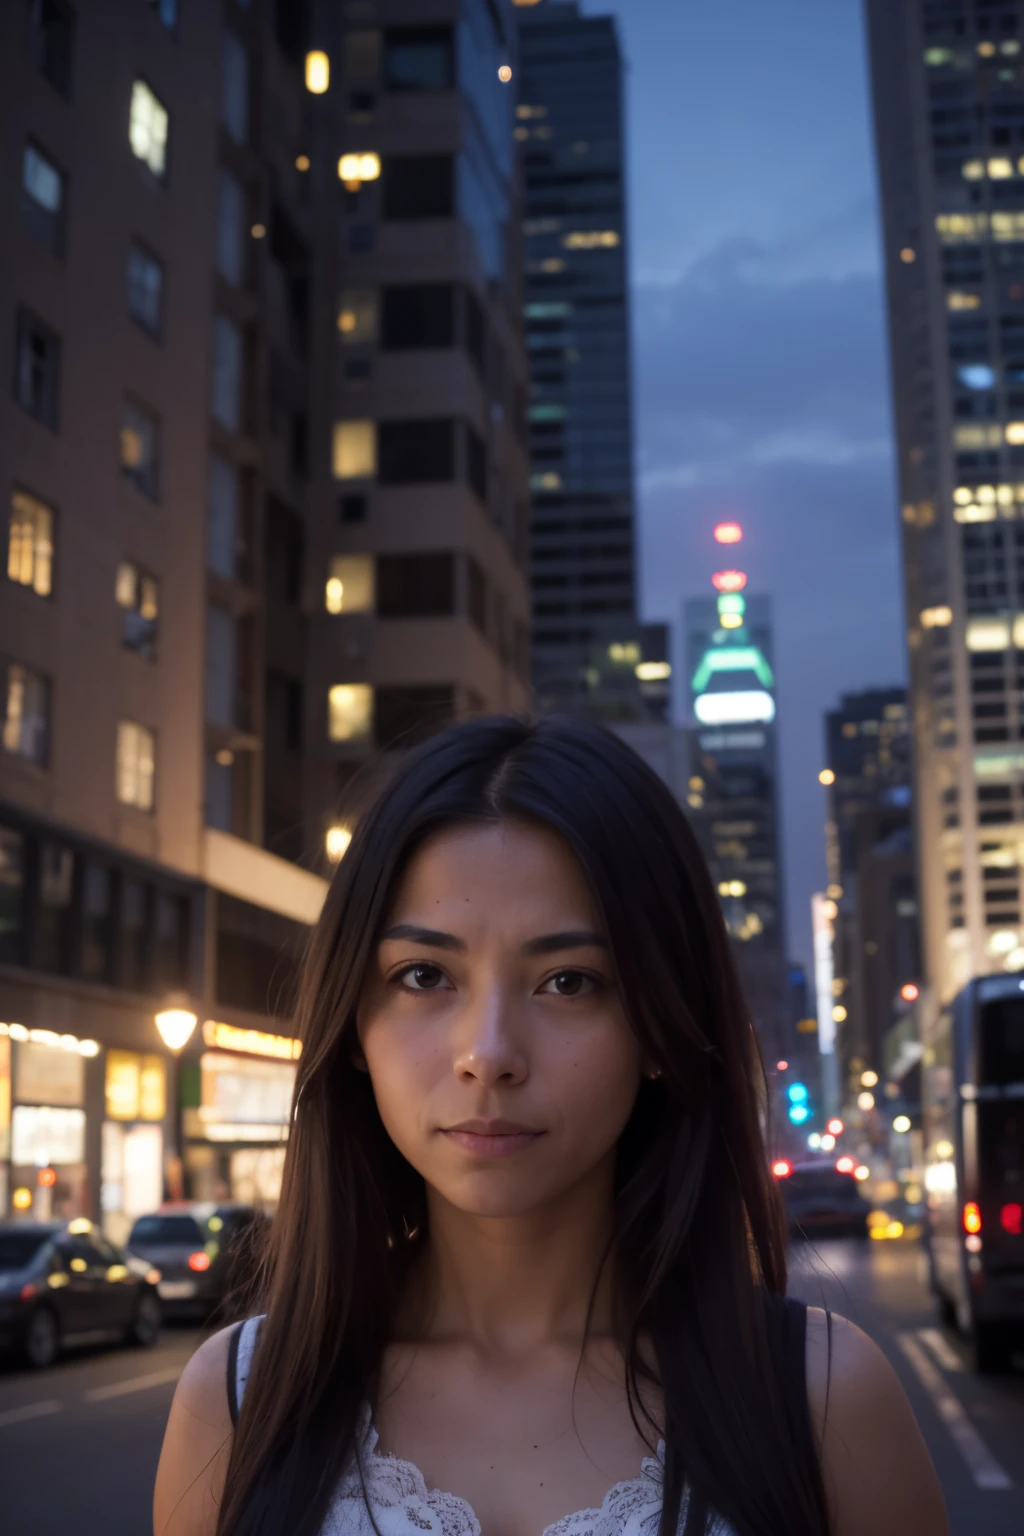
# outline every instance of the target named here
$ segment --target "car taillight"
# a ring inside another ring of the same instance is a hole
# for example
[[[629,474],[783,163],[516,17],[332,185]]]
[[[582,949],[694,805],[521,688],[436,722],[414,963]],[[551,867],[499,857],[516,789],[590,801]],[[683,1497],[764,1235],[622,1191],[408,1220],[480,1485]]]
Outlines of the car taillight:
[[[853,1174],[856,1166],[854,1159],[850,1156],[846,1155],[839,1158],[835,1164],[836,1171],[845,1174]]]
[[[790,1176],[792,1172],[792,1165],[787,1159],[779,1159],[772,1164],[772,1172],[776,1178],[784,1178]]]
[[[188,1263],[189,1267],[194,1271],[199,1272],[206,1271],[210,1265],[210,1259],[208,1254],[204,1251],[198,1251],[193,1253],[189,1256]]]
[[[145,1275],[146,1282],[152,1285],[157,1285],[162,1280],[161,1272],[155,1268],[151,1268]]]
[[[979,1205],[973,1201],[964,1204],[962,1220],[964,1231],[972,1235],[980,1234],[982,1227],[982,1219]]]
[[[36,1286],[31,1283],[27,1283],[22,1286],[19,1294],[21,1300],[25,1301],[29,1300],[36,1295]]]
[[[1018,1202],[1010,1202],[1002,1206],[1000,1213],[1000,1221],[1004,1230],[1011,1235],[1022,1235],[1024,1231],[1024,1205]]]

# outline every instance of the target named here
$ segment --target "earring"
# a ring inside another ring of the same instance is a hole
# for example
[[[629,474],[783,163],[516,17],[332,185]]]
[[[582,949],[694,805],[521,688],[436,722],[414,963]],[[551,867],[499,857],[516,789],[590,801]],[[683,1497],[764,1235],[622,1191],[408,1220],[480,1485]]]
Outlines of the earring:
[[[663,1074],[662,1070],[659,1068],[654,1068],[648,1075],[649,1080],[657,1080],[662,1078]]]

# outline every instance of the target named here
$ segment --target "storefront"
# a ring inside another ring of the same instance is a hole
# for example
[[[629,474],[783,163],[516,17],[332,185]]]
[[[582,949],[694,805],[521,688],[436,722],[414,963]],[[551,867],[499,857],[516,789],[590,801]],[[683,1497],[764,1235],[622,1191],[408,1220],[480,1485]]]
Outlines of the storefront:
[[[279,1198],[300,1043],[293,1038],[208,1019],[201,1028],[201,1051],[182,1063],[181,1074],[185,1183],[190,1196],[197,1199],[236,1200],[272,1209]]]
[[[100,1045],[94,1040],[40,1028],[30,1029],[18,1023],[0,1023],[0,1140],[5,1161],[3,1182],[4,1209],[41,1220],[78,1216],[89,1212],[86,1122],[86,1066],[100,1054]]]

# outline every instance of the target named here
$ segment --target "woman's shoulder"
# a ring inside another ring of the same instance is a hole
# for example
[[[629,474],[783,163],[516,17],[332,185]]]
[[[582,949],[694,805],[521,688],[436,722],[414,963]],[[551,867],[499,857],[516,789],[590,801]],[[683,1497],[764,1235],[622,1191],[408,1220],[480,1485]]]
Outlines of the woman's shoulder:
[[[806,1367],[808,1399],[829,1505],[833,1512],[835,1536],[900,1536],[910,1528],[922,1536],[948,1536],[949,1526],[939,1482],[904,1388],[887,1356],[865,1332],[847,1319],[816,1307],[806,1308]]]
[[[154,1534],[160,1536],[214,1536],[232,1435],[232,1419],[228,1373],[233,1366],[241,1325],[233,1325],[214,1334],[197,1349],[183,1371],[176,1388],[161,1453],[154,1494]]]

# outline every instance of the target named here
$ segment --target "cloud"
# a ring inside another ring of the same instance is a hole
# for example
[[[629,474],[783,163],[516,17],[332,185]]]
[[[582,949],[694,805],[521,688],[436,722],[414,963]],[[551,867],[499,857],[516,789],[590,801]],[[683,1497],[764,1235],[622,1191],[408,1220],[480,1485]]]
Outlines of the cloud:
[[[809,895],[824,879],[823,807],[815,778],[823,762],[823,715],[842,692],[903,680],[904,668],[897,511],[880,278],[869,270],[801,276],[787,248],[731,239],[674,282],[637,287],[634,297],[636,352],[641,575],[644,615],[671,619],[678,635],[683,598],[704,591],[725,554],[712,540],[713,525],[724,516],[739,518],[747,533],[740,551],[730,553],[749,572],[751,588],[774,597],[782,802],[791,949],[805,963],[810,962]]]

